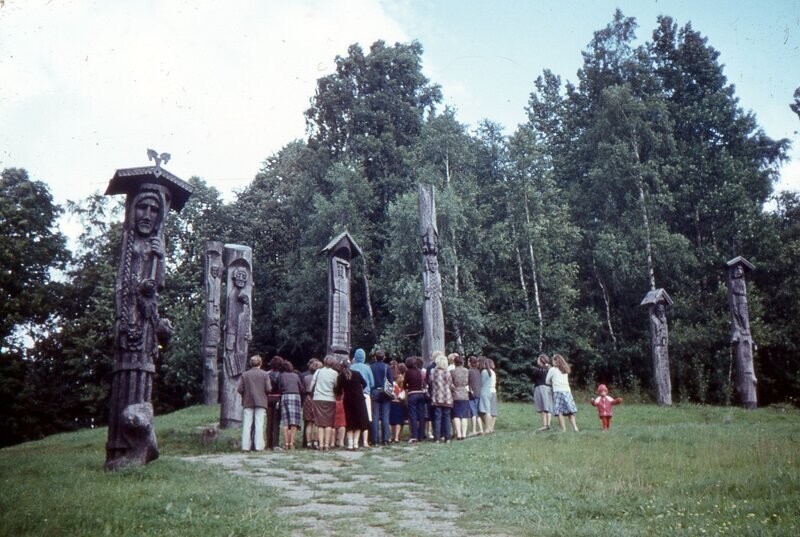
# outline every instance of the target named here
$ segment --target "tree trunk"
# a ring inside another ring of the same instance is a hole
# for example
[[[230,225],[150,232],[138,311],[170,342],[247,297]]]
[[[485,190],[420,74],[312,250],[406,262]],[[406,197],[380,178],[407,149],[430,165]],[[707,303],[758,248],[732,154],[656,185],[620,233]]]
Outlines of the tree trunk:
[[[528,291],[524,276],[524,269],[520,251],[519,247],[515,245],[515,251],[517,260],[520,282],[523,292],[526,313],[530,311],[530,305],[528,297]]]
[[[459,278],[459,273],[458,254],[456,248],[456,240],[455,233],[453,230],[451,234],[452,242],[452,247],[454,259],[454,296],[458,299],[460,295]],[[456,348],[459,355],[464,356],[464,350],[460,325],[457,316],[453,315],[453,322],[456,344]]]
[[[374,312],[371,301],[371,294],[369,282],[369,273],[367,259],[365,253],[362,253],[363,269],[363,279],[366,297],[368,318],[369,318],[370,328],[373,338],[377,338],[377,334],[374,316]]]
[[[597,269],[597,268],[593,258],[592,260],[595,277],[601,289],[605,307],[605,314],[610,336],[613,342],[614,350],[618,351],[618,344],[611,320],[609,295],[607,289],[602,280]]]
[[[645,249],[648,272],[648,277],[651,291],[656,289],[654,273],[654,266],[652,256],[652,247],[650,227],[642,177],[637,168],[636,182],[639,196],[639,201],[642,214],[642,219],[645,232]],[[640,157],[638,149],[636,134],[634,130],[631,145],[636,161],[637,167],[641,165]]]
[[[543,318],[538,283],[538,271],[532,243],[529,237],[528,245],[532,274],[532,283],[534,294],[534,302],[536,309],[538,321],[538,333],[539,331],[538,342],[539,352],[541,353],[543,349]],[[524,197],[524,202],[526,217],[526,222],[530,228],[530,215],[526,193]]]
[[[511,222],[512,240],[515,245],[515,250],[521,287],[523,292],[526,313],[530,312],[530,305],[528,297],[528,290],[524,275],[524,267],[519,247],[517,244],[517,234],[513,221]],[[507,203],[507,211],[510,217],[511,214],[510,204]]]

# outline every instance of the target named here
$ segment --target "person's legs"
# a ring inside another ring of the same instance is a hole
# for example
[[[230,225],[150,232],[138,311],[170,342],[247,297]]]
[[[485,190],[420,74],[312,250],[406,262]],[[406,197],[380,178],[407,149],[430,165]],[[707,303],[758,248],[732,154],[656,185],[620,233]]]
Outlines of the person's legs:
[[[317,440],[319,449],[323,449],[326,445],[326,427],[321,427],[317,427]]]
[[[434,439],[437,443],[441,437],[442,422],[443,416],[443,408],[438,406],[433,406],[433,420],[432,424],[433,434]]]
[[[448,407],[442,407],[443,417],[443,423],[444,429],[443,434],[445,441],[450,441],[452,435],[451,430],[451,409]]]
[[[334,447],[334,427],[324,427],[325,434],[325,443],[326,449],[330,449]],[[341,427],[342,435],[343,436],[345,430]]]
[[[243,452],[250,451],[251,449],[251,439],[254,415],[254,408],[244,408],[243,411],[242,432],[241,439],[241,448]]]
[[[566,430],[564,416],[561,414],[557,415],[558,419],[559,425],[563,433]]]
[[[544,413],[546,420],[545,418],[547,430],[548,429],[549,429],[551,425],[552,414],[548,412],[546,412]]]
[[[336,441],[335,445],[338,447],[344,447],[345,443],[345,439],[346,429],[345,427],[338,427],[336,430]],[[329,447],[333,447],[333,445],[329,445]]]
[[[272,449],[279,447],[280,437],[280,409],[278,401],[269,401],[267,411],[267,448]]]
[[[254,446],[256,451],[263,451],[265,448],[265,427],[266,409],[262,408],[254,408]]]
[[[390,414],[391,404],[389,400],[383,400],[379,402],[380,409],[381,431],[382,435],[379,439],[376,434],[374,439],[376,442],[379,440],[385,445],[389,443],[391,438],[390,433]]]
[[[418,419],[417,415],[418,411],[417,406],[417,400],[415,395],[413,395],[408,397],[408,414],[410,434],[410,440],[417,440],[417,421]]]
[[[569,417],[569,421],[572,427],[575,432],[578,432],[579,430],[576,423],[576,419],[574,414],[570,414]]]
[[[381,395],[377,395],[371,398],[371,404],[372,418],[370,430],[370,434],[374,444],[379,443],[381,439],[379,433],[379,419],[382,415],[380,410],[381,400],[380,402]]]

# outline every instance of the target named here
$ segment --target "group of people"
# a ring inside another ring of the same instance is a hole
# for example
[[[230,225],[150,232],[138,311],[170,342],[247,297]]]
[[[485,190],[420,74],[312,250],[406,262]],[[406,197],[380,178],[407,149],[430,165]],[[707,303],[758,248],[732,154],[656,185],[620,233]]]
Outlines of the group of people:
[[[542,425],[538,430],[543,431],[551,430],[551,417],[554,415],[558,418],[560,429],[565,432],[567,419],[575,433],[579,431],[576,421],[577,408],[570,387],[568,377],[571,371],[570,365],[560,354],[556,354],[551,358],[544,353],[537,358],[537,362],[533,369],[534,395],[534,405],[541,417]],[[598,396],[588,401],[591,405],[597,407],[603,430],[609,430],[612,416],[612,406],[622,403],[622,398],[613,398],[608,393],[608,388],[601,383],[598,387]]]
[[[493,433],[497,412],[497,378],[494,361],[484,356],[470,356],[466,361],[457,353],[447,355],[439,351],[433,353],[431,363],[426,366],[420,356],[411,356],[400,362],[388,359],[382,350],[375,351],[368,366],[364,349],[357,349],[351,359],[329,354],[324,360],[310,359],[306,372],[298,373],[290,361],[275,355],[268,364],[269,371],[262,369],[262,358],[257,355],[250,358],[250,369],[242,375],[238,389],[243,398],[242,450],[292,450],[299,442],[302,447],[323,450],[342,448],[349,450],[400,442],[407,422],[409,443],[431,440],[438,443],[462,440],[468,436]],[[577,432],[576,414],[577,409],[569,384],[570,365],[559,353],[551,357],[541,354],[533,367],[534,405],[541,418],[540,432],[550,430],[552,416],[556,416],[562,431],[566,431],[566,421]],[[597,396],[589,401],[598,411],[603,431],[610,428],[613,407],[623,400],[609,396],[607,386],[600,384]]]
[[[388,359],[383,351],[377,349],[368,365],[364,349],[357,349],[351,359],[329,354],[324,360],[310,359],[306,372],[298,373],[290,362],[278,356],[271,358],[267,370],[262,369],[263,359],[257,355],[250,357],[250,369],[242,374],[238,387],[244,408],[241,446],[243,451],[294,449],[298,446],[325,451],[336,448],[351,450],[400,442],[404,427],[408,424],[408,442],[413,444],[424,440],[445,443],[472,435],[493,433],[497,412],[497,378],[493,359],[471,356],[466,361],[458,354],[433,353],[431,363],[426,366],[420,356],[411,356],[400,362]],[[284,440],[280,444],[281,427]]]

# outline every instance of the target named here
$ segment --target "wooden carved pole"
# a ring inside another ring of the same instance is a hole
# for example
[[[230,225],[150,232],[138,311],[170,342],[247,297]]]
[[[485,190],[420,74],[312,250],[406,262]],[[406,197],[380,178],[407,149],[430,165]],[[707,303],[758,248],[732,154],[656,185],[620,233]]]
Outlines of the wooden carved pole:
[[[664,289],[656,289],[648,292],[640,305],[647,305],[650,321],[651,343],[651,351],[654,385],[656,392],[657,404],[664,406],[672,405],[671,396],[671,385],[668,348],[669,341],[667,321],[665,311],[665,307],[674,303]]]
[[[223,246],[221,242],[208,240],[205,246],[205,264],[204,268],[205,288],[205,310],[204,314],[201,351],[203,362],[203,400],[205,405],[211,405],[219,403],[218,348],[221,334],[220,323],[220,304],[223,268],[222,258]]]
[[[221,406],[220,425],[223,429],[241,426],[243,413],[242,401],[237,391],[238,382],[246,367],[248,355],[248,345],[252,337],[251,329],[252,283],[252,251],[250,247],[226,243],[224,247],[224,262],[227,269],[227,293],[225,322],[223,371],[220,399]]]
[[[351,347],[351,301],[350,296],[351,274],[350,261],[363,253],[348,232],[344,231],[328,243],[322,251],[327,254],[328,310],[328,324],[326,352],[347,360],[349,356]]]
[[[423,262],[423,280],[424,288],[422,356],[425,368],[431,363],[433,351],[445,351],[444,319],[442,304],[442,288],[437,256],[438,250],[438,230],[436,222],[436,212],[433,185],[419,185],[419,202],[421,246]]]
[[[745,276],[746,272],[756,268],[743,257],[739,256],[727,262],[728,302],[731,314],[731,344],[735,359],[737,376],[736,381],[736,388],[741,404],[748,409],[753,409],[757,408],[756,378],[754,370],[753,353],[755,346],[750,329]]]
[[[164,285],[165,263],[164,254],[165,236],[165,221],[170,208],[179,212],[194,188],[162,168],[158,159],[156,166],[117,170],[108,187],[105,195],[126,194],[125,220],[123,227],[121,257],[115,285],[114,361],[109,402],[109,423],[105,466],[106,470],[117,470],[130,466],[141,466],[157,458],[159,454],[153,425],[152,388],[160,348],[168,342],[172,329],[168,320],[159,316],[158,296]]]

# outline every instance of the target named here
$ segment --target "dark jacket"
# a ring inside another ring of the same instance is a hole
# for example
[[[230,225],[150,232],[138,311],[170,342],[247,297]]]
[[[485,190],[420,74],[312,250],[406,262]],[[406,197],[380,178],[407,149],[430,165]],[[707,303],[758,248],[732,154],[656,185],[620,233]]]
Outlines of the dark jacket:
[[[242,396],[242,403],[244,408],[268,408],[267,397],[271,390],[271,384],[268,373],[259,367],[253,367],[241,375],[237,390]]]

